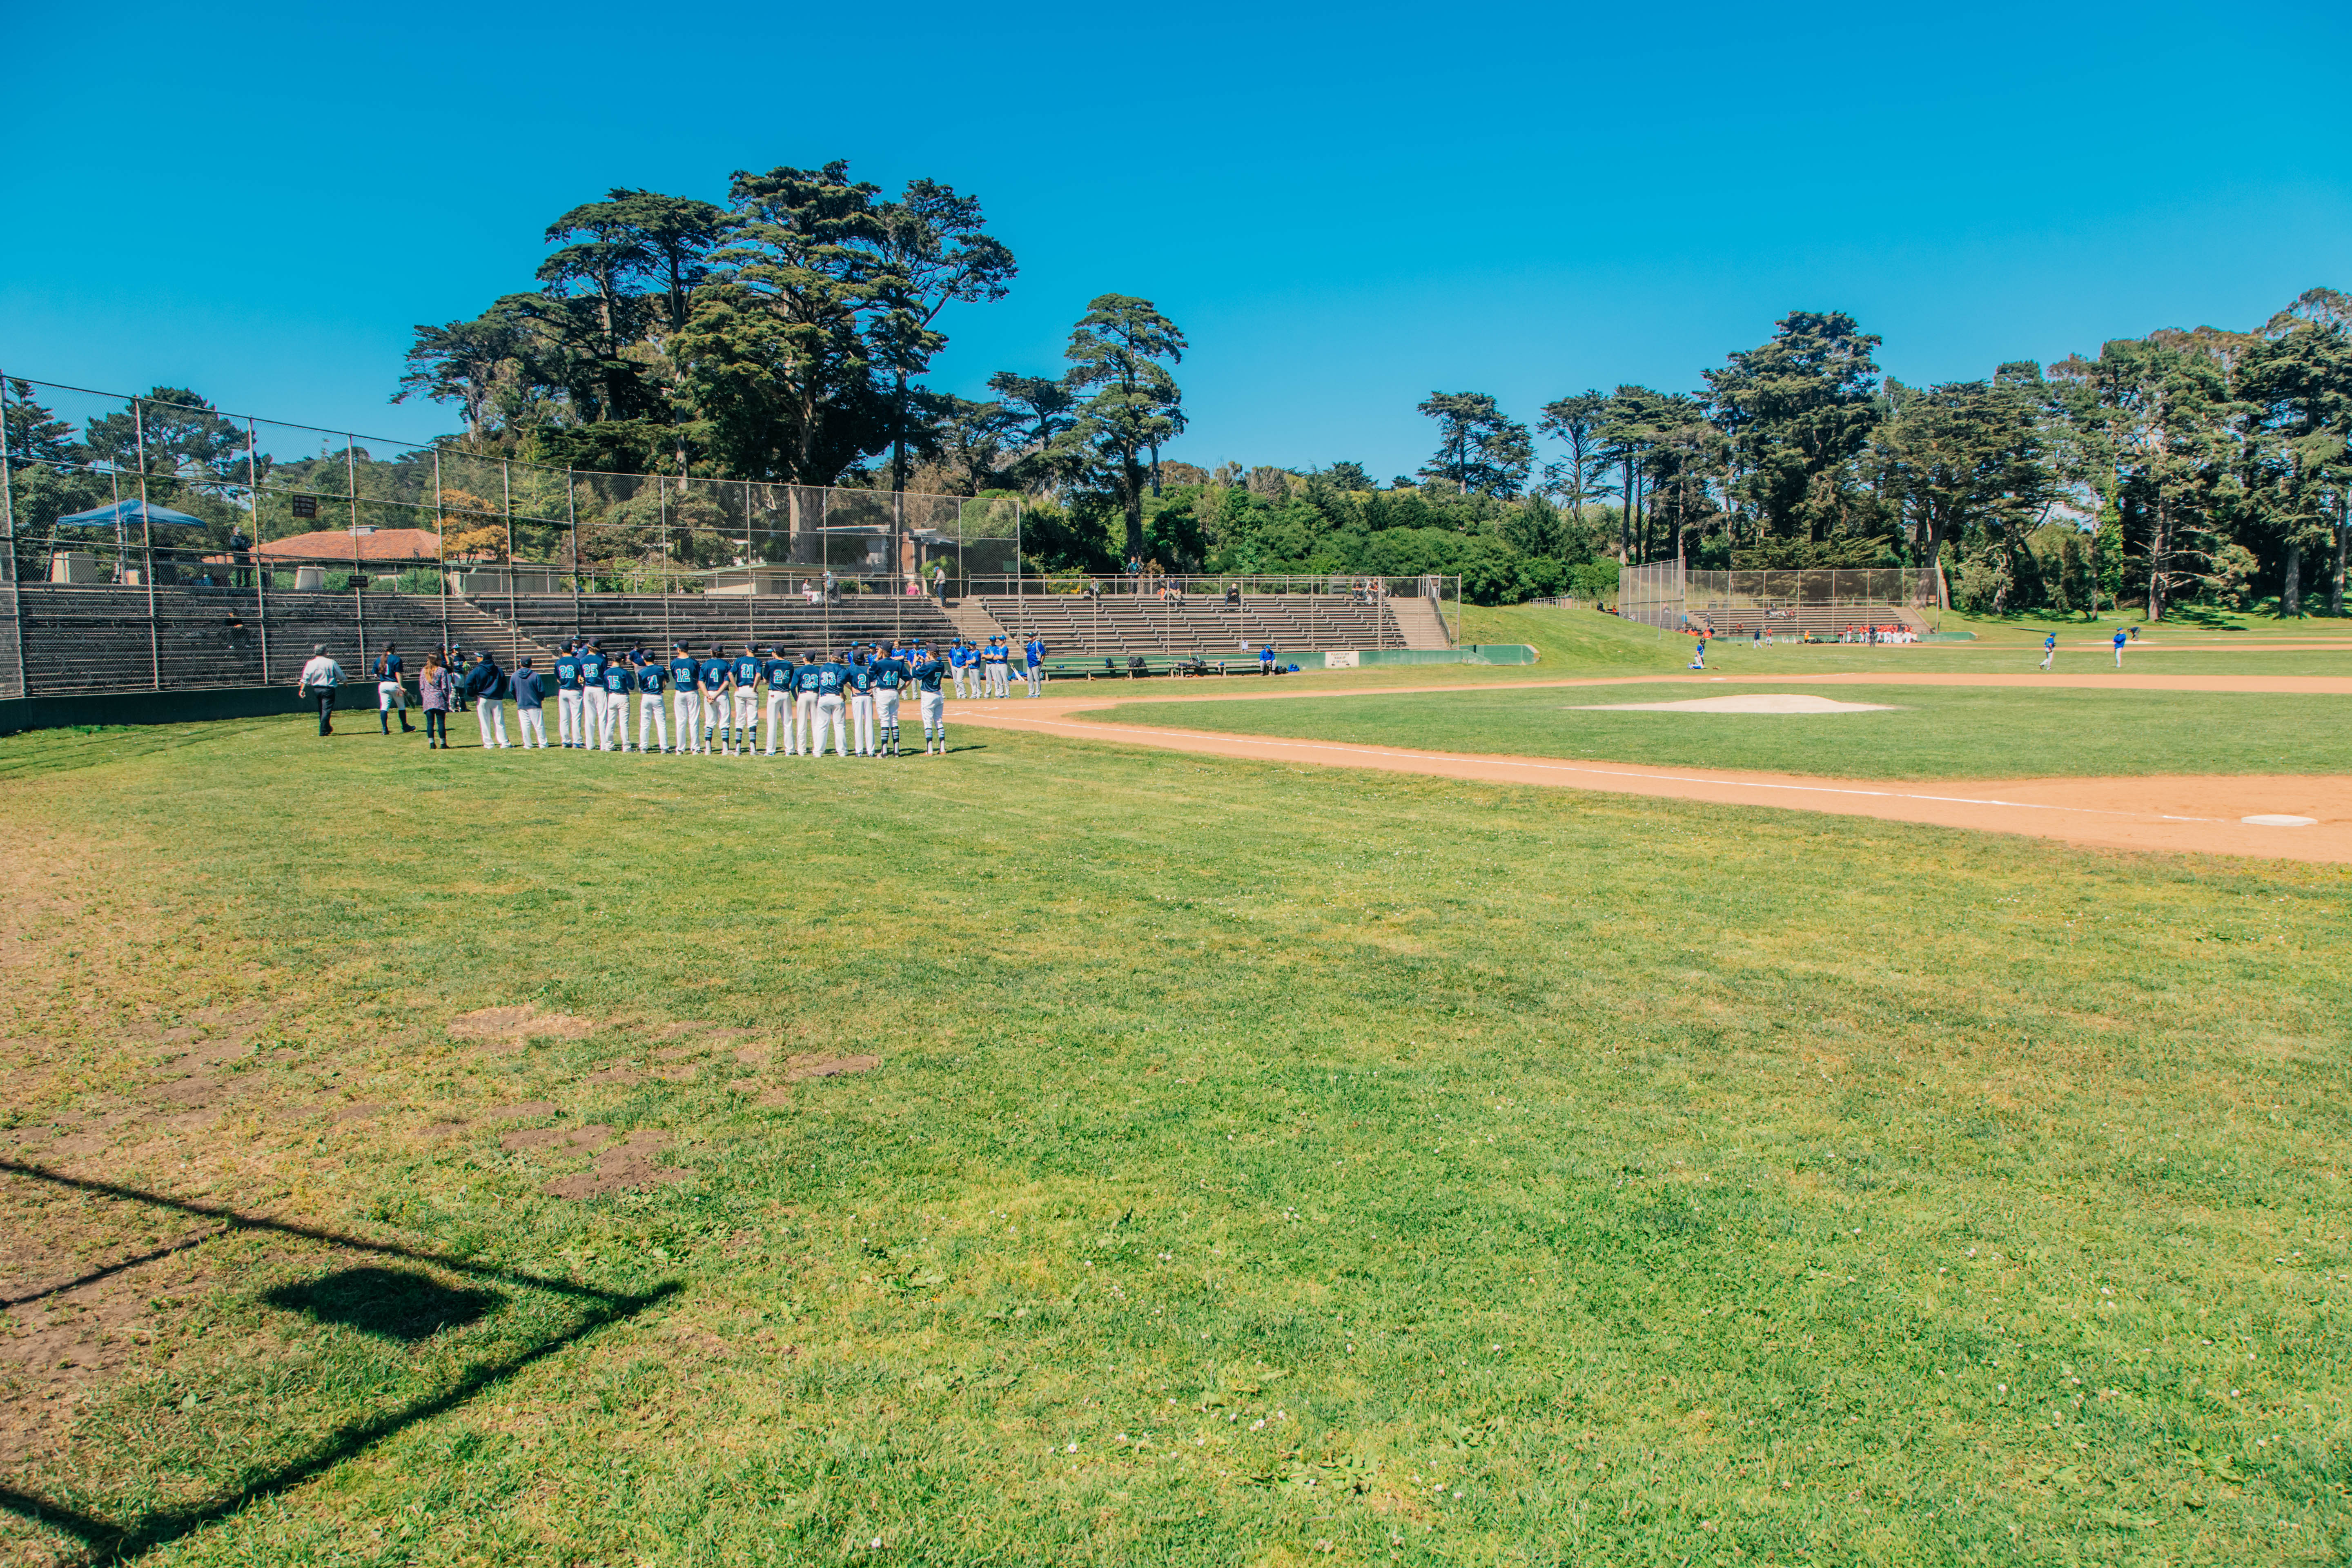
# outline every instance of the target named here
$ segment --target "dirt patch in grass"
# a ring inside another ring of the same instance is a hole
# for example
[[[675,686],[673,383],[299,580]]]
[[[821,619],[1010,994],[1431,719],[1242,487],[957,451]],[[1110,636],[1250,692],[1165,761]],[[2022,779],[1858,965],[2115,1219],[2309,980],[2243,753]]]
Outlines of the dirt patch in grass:
[[[597,1155],[588,1172],[550,1182],[541,1189],[551,1195],[572,1199],[586,1199],[685,1181],[691,1173],[654,1165],[652,1156],[669,1145],[671,1134],[658,1129],[639,1129]]]
[[[620,1063],[587,1075],[583,1081],[592,1084],[625,1086],[642,1081],[644,1076],[633,1064]]]
[[[500,1139],[500,1147],[509,1152],[529,1150],[547,1150],[559,1152],[583,1148],[600,1147],[614,1139],[616,1129],[605,1124],[591,1123],[570,1128],[551,1128],[520,1131],[507,1134]]]
[[[881,1058],[874,1055],[856,1055],[842,1058],[796,1058],[787,1063],[782,1080],[788,1084],[815,1079],[865,1072],[880,1066]]]
[[[594,1020],[566,1014],[541,1014],[530,1004],[480,1009],[452,1019],[446,1026],[449,1037],[459,1039],[479,1039],[516,1046],[530,1038],[583,1039],[598,1027]]]
[[[493,1108],[481,1113],[481,1120],[532,1120],[557,1114],[559,1109],[554,1102],[547,1100],[528,1100]]]

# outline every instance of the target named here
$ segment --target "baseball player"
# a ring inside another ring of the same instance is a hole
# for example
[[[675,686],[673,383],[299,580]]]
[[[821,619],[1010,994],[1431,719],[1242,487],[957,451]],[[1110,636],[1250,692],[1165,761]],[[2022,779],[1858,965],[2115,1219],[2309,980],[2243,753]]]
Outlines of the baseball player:
[[[946,653],[946,660],[955,694],[960,700],[967,697],[967,664],[966,645],[961,637],[949,645]]]
[[[701,723],[698,742],[700,754],[710,755],[715,736],[723,747],[725,730],[730,708],[731,665],[719,645],[713,643],[698,667],[698,689],[700,696]]]
[[[910,677],[918,690],[919,709],[925,741],[925,755],[932,754],[936,744],[938,755],[946,753],[943,710],[944,700],[940,689],[942,679],[947,676],[949,668],[931,654],[927,645],[919,642],[909,669]]]
[[[851,733],[856,754],[869,758],[877,755],[875,726],[875,700],[876,684],[873,658],[869,649],[853,649],[847,666],[846,688],[851,721]]]
[[[685,643],[677,642],[668,667],[677,742],[673,754],[685,755],[693,752],[699,726],[698,664],[689,653]]]
[[[847,667],[836,659],[829,658],[814,667],[816,689],[813,756],[823,755],[825,732],[830,726],[835,756],[844,758],[848,754],[845,742],[845,698],[849,674]]]
[[[732,664],[734,734],[741,748],[740,755],[751,756],[756,742],[760,715],[758,684],[764,671],[764,662],[758,650],[747,643]]]
[[[2119,627],[2114,634],[2113,642],[2116,667],[2121,669],[2123,663],[2123,654],[2126,639],[2126,632]]]
[[[813,755],[819,689],[818,661],[813,654],[804,654],[793,675],[794,750],[799,755]]]
[[[603,672],[603,683],[607,697],[598,740],[598,749],[625,752],[629,748],[627,725],[630,692],[636,685],[635,672],[620,658],[605,662]]]
[[[580,674],[577,639],[566,641],[552,666],[559,707],[559,741],[562,749],[572,749],[582,742],[583,690]]]
[[[1010,695],[1005,684],[1007,676],[1007,654],[1000,637],[992,636],[979,654],[982,676],[981,695],[992,698]]]
[[[795,660],[777,648],[770,647],[768,658],[761,668],[766,686],[765,713],[766,733],[765,755],[775,756],[781,734],[788,756],[795,754],[796,738],[793,732],[791,710],[796,668]]]
[[[604,728],[607,689],[604,681],[605,659],[595,643],[590,640],[575,655],[582,689],[583,706],[583,726],[578,738],[582,750],[596,746]]]
[[[894,646],[872,662],[879,754],[896,758],[902,755],[899,740],[899,710],[902,692],[909,679],[908,665]]]
[[[669,750],[662,692],[668,673],[664,664],[639,652],[634,656],[634,671],[639,698],[637,734],[637,749],[640,754],[656,754]]]
[[[1036,698],[1042,696],[1043,674],[1042,665],[1046,655],[1045,646],[1039,636],[1033,634],[1024,644],[1024,658],[1028,697]]]
[[[2043,645],[2043,657],[2039,667],[2042,670],[2052,669],[2057,640],[2053,630],[2046,634]]]

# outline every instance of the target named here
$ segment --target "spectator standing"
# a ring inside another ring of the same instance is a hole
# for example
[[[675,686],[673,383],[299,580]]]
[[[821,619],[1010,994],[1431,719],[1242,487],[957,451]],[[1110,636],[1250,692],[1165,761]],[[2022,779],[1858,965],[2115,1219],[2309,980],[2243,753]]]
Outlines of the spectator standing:
[[[379,699],[380,730],[386,734],[390,733],[389,717],[396,709],[401,719],[401,731],[407,734],[415,730],[407,719],[404,675],[404,662],[394,645],[387,642],[373,668]]]
[[[504,700],[508,694],[509,681],[488,650],[478,652],[460,689],[461,695],[474,702],[483,749],[506,749],[510,745],[506,733]]]
[[[338,689],[343,678],[339,664],[326,654],[325,644],[314,645],[313,656],[304,666],[298,681],[298,690],[306,700],[316,700],[318,710],[320,736],[331,736],[331,716]],[[2120,633],[2118,638],[2118,664],[2120,660]]]
[[[420,679],[420,702],[424,714],[429,749],[447,749],[447,717],[456,690],[457,680],[437,650],[428,654]]]
[[[946,576],[943,563],[935,562],[932,568],[931,584],[934,596],[943,606],[945,596]]]
[[[511,682],[523,749],[531,749],[536,736],[536,748],[543,750],[548,746],[543,720],[543,689],[541,678],[529,657],[525,657],[520,662]]]

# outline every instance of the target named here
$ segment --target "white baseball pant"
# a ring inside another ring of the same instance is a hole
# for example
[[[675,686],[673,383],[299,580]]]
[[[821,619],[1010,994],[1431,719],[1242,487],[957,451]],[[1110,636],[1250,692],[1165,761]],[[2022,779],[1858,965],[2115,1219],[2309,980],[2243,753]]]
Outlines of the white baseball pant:
[[[518,705],[518,715],[523,749],[530,749],[535,743],[538,749],[547,749],[547,742],[543,720],[543,709],[536,706],[525,708]]]
[[[677,755],[692,752],[699,717],[699,694],[690,688],[679,687],[673,689],[673,710],[674,725],[677,739],[676,749]]]
[[[476,711],[484,750],[494,745],[502,749],[509,746],[506,730],[504,700],[499,699],[485,699],[477,700]]]
[[[845,757],[848,754],[845,745],[843,698],[837,693],[824,693],[817,696],[814,720],[814,746],[812,756],[823,755],[826,728],[830,726],[835,755]]]
[[[734,716],[736,728],[742,731],[741,740],[747,754],[756,742],[760,714],[759,693],[754,689],[738,687],[734,694]]]
[[[1041,664],[1027,664],[1025,668],[1025,673],[1028,697],[1035,698],[1042,695],[1043,669]]]
[[[656,691],[641,693],[638,710],[637,748],[641,753],[649,752],[666,752],[669,747],[661,695]],[[647,743],[649,733],[655,742],[649,747]]]
[[[607,692],[600,685],[583,689],[583,724],[579,743],[583,747],[596,746],[604,726],[604,714]]]
[[[798,754],[814,755],[812,733],[816,724],[817,697],[814,691],[801,691],[796,694],[794,705],[794,750]]]
[[[583,692],[578,688],[558,689],[559,742],[565,747],[584,743],[582,714]]]
[[[896,749],[901,697],[901,688],[881,688],[876,692],[877,718],[879,740]]]
[[[784,689],[772,688],[767,692],[765,706],[766,742],[765,750],[767,755],[774,756],[781,732],[788,755],[793,754],[793,738],[789,726],[788,713],[792,694]]]
[[[626,752],[628,742],[627,729],[628,700],[625,692],[613,692],[608,689],[598,737],[598,749]]]
[[[876,751],[874,697],[871,692],[854,692],[850,699],[851,730],[856,751],[860,756],[871,756]]]
[[[927,743],[935,736],[944,742],[943,694],[936,690],[925,689],[919,693],[921,721]]]
[[[1009,663],[1000,660],[989,666],[991,695],[997,698],[1009,699]]]

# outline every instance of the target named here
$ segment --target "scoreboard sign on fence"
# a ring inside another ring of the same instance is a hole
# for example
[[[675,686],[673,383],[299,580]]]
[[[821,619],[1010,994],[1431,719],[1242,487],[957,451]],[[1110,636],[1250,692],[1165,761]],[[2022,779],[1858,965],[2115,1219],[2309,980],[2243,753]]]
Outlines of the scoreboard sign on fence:
[[[296,495],[291,498],[291,515],[297,519],[315,519],[318,514],[318,502],[315,497],[305,495]]]

